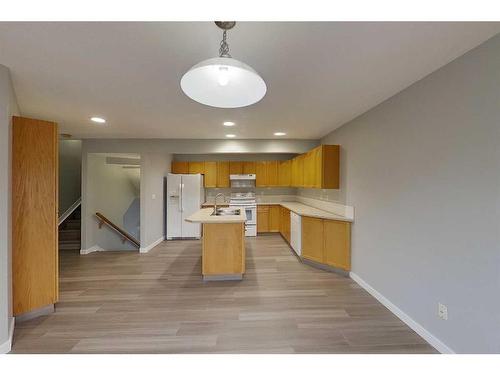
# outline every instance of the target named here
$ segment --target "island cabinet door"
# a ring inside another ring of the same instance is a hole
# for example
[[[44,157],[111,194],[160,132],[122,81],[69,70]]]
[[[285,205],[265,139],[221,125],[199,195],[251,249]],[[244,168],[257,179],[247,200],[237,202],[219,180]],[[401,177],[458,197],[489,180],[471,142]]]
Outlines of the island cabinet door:
[[[324,245],[325,263],[334,267],[340,268],[344,270],[349,271],[351,267],[350,242],[350,223],[346,222],[331,220],[324,220]]]
[[[202,253],[202,271],[203,275],[218,275],[241,274],[245,272],[244,265],[245,254],[244,239],[244,223],[206,223],[203,224]]]
[[[323,263],[324,261],[324,231],[323,220],[321,219],[303,216],[302,219],[302,256],[307,259],[318,262]]]

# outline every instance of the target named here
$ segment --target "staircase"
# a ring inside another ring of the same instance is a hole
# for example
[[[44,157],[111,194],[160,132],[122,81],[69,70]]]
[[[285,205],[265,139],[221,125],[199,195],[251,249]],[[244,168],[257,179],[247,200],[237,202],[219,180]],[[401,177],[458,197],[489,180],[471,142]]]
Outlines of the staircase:
[[[81,210],[79,206],[70,216],[59,225],[59,251],[74,250],[81,250]]]

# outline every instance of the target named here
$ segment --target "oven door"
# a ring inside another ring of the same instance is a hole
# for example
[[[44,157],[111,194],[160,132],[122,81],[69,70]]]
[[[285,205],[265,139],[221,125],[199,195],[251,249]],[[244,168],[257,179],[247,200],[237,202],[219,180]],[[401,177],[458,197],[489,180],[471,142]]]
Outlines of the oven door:
[[[256,206],[248,206],[250,207],[245,207],[245,212],[247,220],[246,223],[255,225],[257,221],[256,214],[256,210],[257,212]]]

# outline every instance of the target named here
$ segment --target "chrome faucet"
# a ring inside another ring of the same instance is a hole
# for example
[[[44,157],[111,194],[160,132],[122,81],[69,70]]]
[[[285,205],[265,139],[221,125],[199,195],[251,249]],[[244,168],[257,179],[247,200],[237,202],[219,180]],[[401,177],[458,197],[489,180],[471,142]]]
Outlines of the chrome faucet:
[[[220,195],[221,196],[223,197],[223,201],[225,204],[226,198],[225,200],[225,195],[223,193],[219,193],[215,196],[214,205],[214,209],[213,214],[216,214],[217,210],[217,199]]]

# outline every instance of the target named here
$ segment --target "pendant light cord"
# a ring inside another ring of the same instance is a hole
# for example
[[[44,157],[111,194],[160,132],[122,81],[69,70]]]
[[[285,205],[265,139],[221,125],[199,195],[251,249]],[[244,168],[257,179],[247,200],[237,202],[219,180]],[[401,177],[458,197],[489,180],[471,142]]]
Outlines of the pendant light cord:
[[[219,57],[224,57],[231,58],[231,56],[229,52],[229,46],[226,41],[227,37],[227,32],[225,29],[223,32],[223,36],[222,40],[220,44],[219,55]]]

